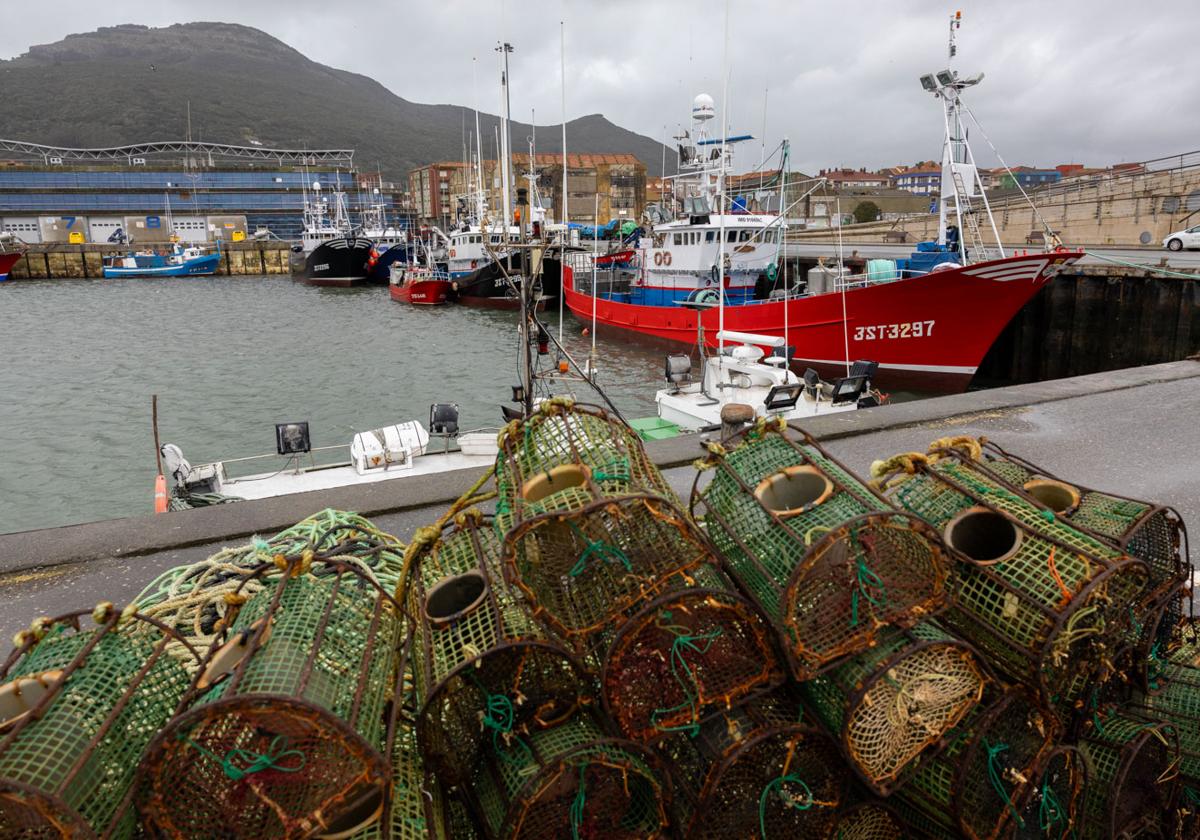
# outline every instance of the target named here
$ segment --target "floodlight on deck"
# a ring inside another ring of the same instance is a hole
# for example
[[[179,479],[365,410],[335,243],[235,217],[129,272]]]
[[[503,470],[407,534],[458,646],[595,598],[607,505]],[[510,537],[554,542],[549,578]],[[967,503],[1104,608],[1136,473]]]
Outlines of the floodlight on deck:
[[[929,92],[937,92],[938,86],[934,74],[921,75],[920,80],[923,89]]]
[[[957,79],[956,73],[948,69],[936,72],[936,77],[937,81],[941,86],[946,87],[953,85]]]

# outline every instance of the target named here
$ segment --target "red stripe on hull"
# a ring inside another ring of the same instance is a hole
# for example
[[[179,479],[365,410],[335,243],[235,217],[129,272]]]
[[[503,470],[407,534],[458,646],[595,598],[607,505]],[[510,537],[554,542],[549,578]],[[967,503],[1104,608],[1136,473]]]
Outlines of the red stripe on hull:
[[[868,359],[881,363],[880,379],[889,387],[913,382],[944,389],[964,389],[1000,332],[1057,271],[1083,256],[1077,252],[1015,257],[972,265],[965,269],[948,269],[909,279],[809,297],[797,297],[786,303],[787,342],[795,348],[795,363],[833,369],[849,360]],[[596,301],[597,323],[693,345],[696,339],[698,315],[702,320],[707,346],[716,346],[721,313],[715,308],[701,312],[681,307],[655,307],[600,300]],[[724,329],[784,337],[785,302],[780,300],[725,307]],[[565,291],[567,307],[582,320],[591,321],[593,298],[574,290],[573,277],[568,273]],[[1005,280],[975,276],[980,271],[1022,266],[1027,265],[1031,279]],[[843,330],[843,297],[846,326]]]
[[[436,305],[446,303],[451,289],[450,282],[446,280],[435,280],[390,285],[390,296],[395,300],[417,305]]]

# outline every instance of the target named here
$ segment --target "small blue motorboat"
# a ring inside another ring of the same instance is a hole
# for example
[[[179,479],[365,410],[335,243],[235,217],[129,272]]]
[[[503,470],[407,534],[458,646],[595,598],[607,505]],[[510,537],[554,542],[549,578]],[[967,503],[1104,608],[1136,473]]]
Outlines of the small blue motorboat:
[[[103,273],[104,278],[198,276],[211,275],[216,272],[220,259],[219,243],[216,253],[209,253],[205,249],[194,246],[184,247],[175,242],[170,253],[161,253],[152,251],[134,252],[109,258],[104,262]]]

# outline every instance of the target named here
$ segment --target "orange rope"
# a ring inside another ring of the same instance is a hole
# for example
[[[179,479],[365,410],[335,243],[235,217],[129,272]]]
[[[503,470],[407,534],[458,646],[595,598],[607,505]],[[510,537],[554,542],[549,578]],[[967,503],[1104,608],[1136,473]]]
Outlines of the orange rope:
[[[1051,546],[1048,561],[1048,567],[1055,580],[1058,584],[1063,595],[1063,599],[1059,606],[1064,605],[1070,601],[1072,594],[1059,574],[1054,563],[1054,556],[1055,546]]]

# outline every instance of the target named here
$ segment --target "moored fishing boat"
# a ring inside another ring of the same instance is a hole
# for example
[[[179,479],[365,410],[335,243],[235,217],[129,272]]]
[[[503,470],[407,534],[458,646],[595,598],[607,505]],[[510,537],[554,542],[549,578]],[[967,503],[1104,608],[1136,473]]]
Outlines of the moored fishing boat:
[[[793,364],[812,366],[822,372],[847,371],[855,358],[873,358],[889,386],[917,384],[926,389],[965,390],[994,340],[1022,307],[1055,276],[1082,257],[1082,251],[1059,248],[1039,253],[1007,254],[997,235],[995,246],[984,245],[983,224],[996,231],[962,122],[961,92],[979,81],[948,70],[922,78],[923,85],[943,103],[945,122],[938,237],[903,260],[873,260],[863,276],[824,272],[805,285],[778,274],[784,219],[728,212],[724,186],[730,144],[741,138],[708,139],[704,124],[712,117],[712,99],[702,95],[693,104],[695,144],[682,150],[681,159],[694,178],[680,181],[682,212],[677,219],[654,218],[653,234],[639,241],[631,270],[601,267],[590,254],[572,254],[562,287],[567,307],[579,317],[615,327],[691,344],[700,330],[705,346],[720,348],[722,331],[750,333],[781,339]],[[703,149],[716,143],[724,153],[706,154]]]
[[[369,238],[357,234],[350,223],[345,194],[339,187],[333,193],[332,210],[329,201],[324,197],[319,180],[313,183],[311,195],[306,188],[304,199],[304,227],[300,244],[293,247],[291,266],[293,276],[309,285],[320,286],[347,287],[367,284],[369,275],[368,263],[371,258],[373,243]]]
[[[24,256],[25,252],[23,245],[13,234],[6,232],[0,232],[0,282],[6,281],[13,266]]]
[[[176,241],[169,252],[165,253],[150,250],[134,252],[107,258],[103,267],[103,276],[107,278],[205,276],[214,274],[219,266],[220,256],[219,242],[215,254],[198,247],[184,247]]]
[[[451,281],[446,272],[425,266],[393,263],[390,270],[389,290],[391,299],[416,305],[436,305],[446,303],[451,293]]]

